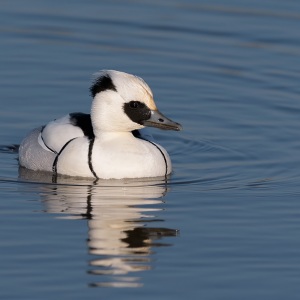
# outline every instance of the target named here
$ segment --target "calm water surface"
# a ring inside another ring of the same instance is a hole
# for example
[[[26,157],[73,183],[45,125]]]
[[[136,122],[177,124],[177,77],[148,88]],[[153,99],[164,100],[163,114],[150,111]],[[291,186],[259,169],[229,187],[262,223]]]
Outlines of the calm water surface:
[[[300,291],[300,117],[300,36],[299,32],[300,2],[291,0],[237,1],[128,1],[61,1],[14,0],[1,3],[0,14],[1,51],[0,88],[0,220],[0,299],[101,299],[105,297],[130,299],[298,299]],[[61,178],[54,184],[48,174],[18,170],[17,146],[29,130],[69,112],[89,112],[91,101],[88,92],[91,74],[105,68],[127,71],[143,77],[151,86],[159,109],[173,119],[183,124],[184,132],[152,131],[157,141],[168,150],[173,160],[174,172],[167,182],[158,178],[150,180],[97,181]]]

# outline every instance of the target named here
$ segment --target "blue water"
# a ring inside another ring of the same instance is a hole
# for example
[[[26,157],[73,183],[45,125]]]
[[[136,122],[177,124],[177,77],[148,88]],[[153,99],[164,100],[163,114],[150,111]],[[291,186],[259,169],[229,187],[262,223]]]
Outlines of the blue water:
[[[128,299],[298,299],[300,291],[300,138],[300,84],[300,3],[291,0],[235,1],[115,1],[110,3],[102,1],[14,0],[1,3],[0,109],[0,299],[101,299],[105,297]],[[31,129],[70,112],[89,112],[91,101],[88,90],[92,73],[101,69],[115,69],[139,75],[151,86],[159,109],[169,117],[181,123],[185,129],[181,132],[152,131],[157,141],[167,149],[173,161],[174,172],[168,181],[148,180],[97,181],[61,178],[55,185],[47,174],[18,170],[17,146]]]

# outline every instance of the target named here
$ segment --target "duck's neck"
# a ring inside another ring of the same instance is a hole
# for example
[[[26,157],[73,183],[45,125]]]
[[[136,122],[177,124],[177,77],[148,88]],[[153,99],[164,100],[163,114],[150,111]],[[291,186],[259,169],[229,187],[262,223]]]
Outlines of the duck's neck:
[[[95,134],[95,139],[102,140],[116,139],[121,138],[133,138],[132,132],[122,132],[104,131],[100,131]]]

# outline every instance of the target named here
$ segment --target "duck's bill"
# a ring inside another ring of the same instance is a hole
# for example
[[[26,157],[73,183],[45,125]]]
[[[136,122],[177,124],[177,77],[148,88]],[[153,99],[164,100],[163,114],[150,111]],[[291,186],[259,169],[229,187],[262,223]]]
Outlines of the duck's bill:
[[[149,119],[143,121],[142,124],[142,125],[146,126],[159,128],[165,130],[173,130],[178,131],[182,130],[182,126],[180,124],[173,121],[166,117],[161,113],[157,110],[151,110],[151,115]]]

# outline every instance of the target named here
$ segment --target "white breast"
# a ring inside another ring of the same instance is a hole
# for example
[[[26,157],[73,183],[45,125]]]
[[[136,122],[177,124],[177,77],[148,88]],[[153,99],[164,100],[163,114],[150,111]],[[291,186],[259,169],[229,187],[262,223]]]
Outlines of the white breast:
[[[133,137],[131,133],[118,133],[114,134],[110,133],[105,136],[96,139],[92,149],[89,150],[90,142],[86,137],[74,139],[64,150],[60,155],[58,160],[57,169],[59,173],[74,176],[94,177],[91,169],[91,165],[97,177],[105,179],[114,178],[118,179],[123,178],[153,177],[168,175],[172,170],[171,162],[169,156],[164,148],[153,143]]]

